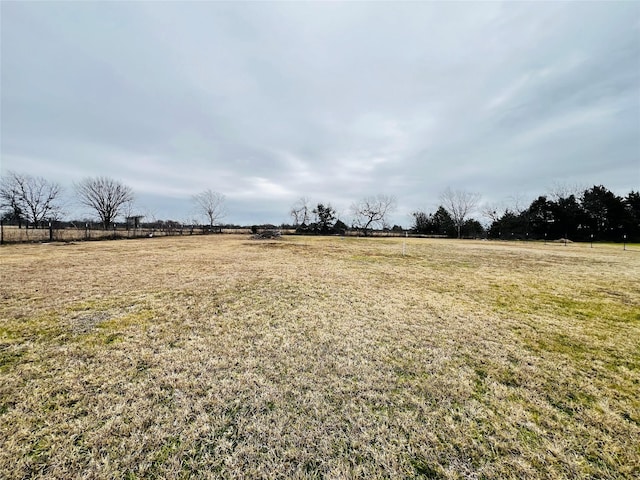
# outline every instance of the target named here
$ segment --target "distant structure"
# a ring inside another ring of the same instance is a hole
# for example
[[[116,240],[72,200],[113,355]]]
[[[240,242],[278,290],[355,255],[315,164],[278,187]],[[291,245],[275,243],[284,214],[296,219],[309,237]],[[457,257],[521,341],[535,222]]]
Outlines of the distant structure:
[[[134,216],[126,217],[126,221],[127,229],[135,229],[133,230],[140,228],[141,220],[141,219],[145,217],[141,215],[138,215]]]

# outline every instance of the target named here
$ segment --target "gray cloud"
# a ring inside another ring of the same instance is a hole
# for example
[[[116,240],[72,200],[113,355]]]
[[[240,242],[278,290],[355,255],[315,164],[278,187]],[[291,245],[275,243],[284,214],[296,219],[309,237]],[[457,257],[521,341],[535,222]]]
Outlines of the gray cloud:
[[[190,214],[189,196],[209,187],[227,194],[231,221],[242,223],[287,221],[289,206],[301,196],[334,204],[347,218],[348,204],[366,195],[381,193],[397,195],[400,204],[395,220],[406,225],[408,212],[416,208],[436,208],[439,193],[448,186],[480,192],[488,203],[518,194],[533,197],[555,182],[602,183],[620,194],[640,188],[640,5],[632,3],[152,3],[3,3],[2,7],[2,172],[10,169],[43,175],[67,185],[87,175],[109,175],[123,180],[137,191],[140,203],[160,217],[186,219]]]

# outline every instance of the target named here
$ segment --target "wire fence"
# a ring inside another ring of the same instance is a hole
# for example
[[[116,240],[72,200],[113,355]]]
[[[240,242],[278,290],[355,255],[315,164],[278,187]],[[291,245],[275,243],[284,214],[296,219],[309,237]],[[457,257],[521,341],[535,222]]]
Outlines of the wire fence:
[[[53,226],[41,228],[29,228],[14,226],[0,225],[0,243],[61,242],[138,238],[162,236],[179,236],[221,234],[250,234],[252,229],[211,227],[205,226],[190,226],[165,228],[149,227],[129,228],[119,227],[108,229],[95,228],[91,226],[79,227],[68,227],[62,228]]]
[[[46,227],[38,228],[10,225],[3,225],[0,221],[0,244],[91,241],[178,236],[184,236],[222,234],[243,234],[250,235],[273,229],[273,227],[241,227],[237,228],[227,227],[194,225],[174,226],[145,226],[136,228],[121,226],[109,229],[104,229],[95,224],[87,224],[83,226],[59,226],[53,225]],[[445,239],[446,235],[432,235],[412,234],[408,232],[388,231],[373,231],[368,233],[368,237],[399,237]],[[618,243],[602,242],[580,242],[580,245],[587,245],[601,247],[607,246],[632,251],[640,252],[640,243],[628,242],[626,240]],[[544,240],[544,245],[561,245],[565,246],[574,242],[564,239],[549,241]],[[359,237],[363,234],[356,230],[349,230],[340,234],[341,237]],[[296,229],[276,228],[281,234],[290,235],[296,235]],[[496,239],[495,242],[509,241],[502,239]],[[543,241],[529,241],[533,244]]]
[[[66,242],[154,237],[223,234],[256,234],[270,230],[277,230],[280,234],[291,235],[316,235],[312,233],[299,232],[294,228],[281,228],[270,226],[238,227],[205,226],[201,225],[146,225],[139,227],[120,225],[105,230],[100,224],[87,223],[83,225],[58,225],[54,223],[49,226],[43,226],[39,228],[11,225],[4,225],[0,222],[0,244],[21,243]],[[366,236],[373,237],[405,237],[408,233],[404,231],[369,231]],[[363,236],[362,232],[352,229],[335,235],[350,237]],[[445,238],[445,235],[409,235],[414,237]]]

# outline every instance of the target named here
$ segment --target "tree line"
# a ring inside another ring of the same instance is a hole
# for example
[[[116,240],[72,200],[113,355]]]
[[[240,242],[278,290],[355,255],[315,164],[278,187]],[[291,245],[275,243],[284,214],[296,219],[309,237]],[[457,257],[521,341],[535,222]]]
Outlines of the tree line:
[[[537,239],[550,238],[554,239],[563,238],[579,241],[621,241],[625,239],[632,241],[640,241],[640,192],[631,191],[624,197],[619,197],[602,185],[597,185],[576,194],[553,194],[552,197],[543,195],[533,200],[529,206],[518,211],[507,209],[500,216],[496,215],[489,227],[487,234],[489,238],[528,238]]]
[[[480,209],[480,194],[447,188],[440,194],[440,204],[434,213],[418,210],[411,214],[413,221],[410,231],[417,234],[463,238],[525,239],[564,238],[580,241],[594,240],[599,241],[640,241],[640,192],[632,191],[624,197],[617,196],[601,184],[582,190],[557,189],[548,195],[541,195],[525,207],[518,205],[508,208],[485,205]],[[352,204],[349,209],[350,224],[344,222],[329,201],[313,203],[304,196],[292,206],[289,213],[297,232],[307,234],[342,234],[351,229],[367,236],[375,230],[405,231],[400,225],[389,225],[389,218],[396,208],[396,197],[381,194],[364,198]],[[15,172],[7,172],[0,181],[0,211],[2,222],[37,228],[49,222],[62,220],[64,213],[61,198],[64,189],[57,183],[43,178]],[[78,203],[91,210],[104,229],[110,229],[117,217],[122,216],[137,223],[142,216],[133,212],[134,191],[128,186],[109,177],[87,177],[73,185]],[[192,203],[211,228],[227,215],[224,194],[208,189],[193,196]],[[479,213],[489,221],[484,225],[472,215]]]
[[[61,185],[41,177],[10,171],[0,180],[0,208],[2,215],[0,219],[4,222],[26,227],[40,228],[50,223],[62,221],[64,214],[62,199],[63,189]],[[73,185],[78,203],[91,211],[105,230],[111,228],[118,217],[124,216],[127,224],[131,221],[136,228],[143,215],[135,213],[133,205],[135,196],[132,188],[117,180],[108,177],[101,176],[84,178]],[[227,212],[224,207],[225,197],[221,194],[208,189],[192,197],[192,201],[213,228]]]
[[[601,184],[579,191],[571,192],[569,188],[559,187],[549,195],[541,195],[524,208],[517,204],[509,208],[486,205],[480,207],[480,194],[459,190],[445,189],[440,195],[440,204],[435,212],[415,211],[411,214],[413,221],[409,231],[416,234],[455,238],[528,239],[536,240],[565,238],[577,241],[640,241],[640,192],[632,191],[624,197],[617,196]],[[321,202],[312,208],[307,198],[301,198],[290,210],[294,228],[301,233],[327,234],[344,232],[348,226],[336,217],[336,211],[329,203]],[[353,220],[350,228],[368,236],[373,229],[405,231],[399,226],[390,227],[387,221],[389,215],[395,208],[395,198],[379,194],[352,204],[350,211]],[[483,225],[473,214],[479,214],[489,221]]]
[[[451,237],[478,237],[483,236],[494,239],[570,239],[576,241],[640,241],[640,193],[632,191],[624,197],[617,196],[601,184],[579,191],[572,192],[567,189],[558,189],[550,194],[538,196],[529,206],[523,207],[517,205],[507,208],[485,205],[481,214],[490,220],[486,228],[476,219],[468,217],[465,213],[476,210],[478,198],[472,196],[464,197],[464,193],[447,192],[442,198],[444,203],[433,213],[413,212],[414,222],[412,229],[417,233],[440,235]],[[453,201],[459,207],[453,208],[449,202]]]
[[[311,207],[311,202],[304,196],[289,210],[293,221],[293,226],[298,233],[325,234],[343,233],[349,228],[365,236],[369,235],[375,230],[406,232],[400,225],[389,226],[389,217],[396,209],[396,197],[381,194],[374,196],[366,197],[352,204],[349,210],[352,221],[350,227],[336,217],[336,210],[327,202],[317,203],[315,207]],[[457,191],[447,188],[440,196],[442,204],[435,213],[431,214],[421,211],[413,212],[414,225],[410,229],[412,233],[456,237],[480,236],[484,234],[484,229],[478,221],[469,218],[478,206],[481,195],[464,191]]]
[[[366,197],[351,205],[350,212],[352,218],[351,227],[337,217],[337,211],[330,203],[320,202],[313,208],[308,198],[304,197],[294,204],[290,211],[293,222],[292,226],[298,233],[313,234],[343,234],[350,228],[358,231],[364,235],[368,235],[376,228],[385,230],[389,229],[388,220],[389,215],[395,211],[396,205],[396,197],[379,194],[380,195]],[[403,230],[398,226],[394,226],[396,230]]]

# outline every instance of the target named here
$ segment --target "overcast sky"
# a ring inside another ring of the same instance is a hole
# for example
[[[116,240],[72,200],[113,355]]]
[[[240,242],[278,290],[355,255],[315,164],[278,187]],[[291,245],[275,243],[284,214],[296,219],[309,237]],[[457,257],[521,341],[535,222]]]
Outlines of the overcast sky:
[[[207,188],[226,194],[229,223],[288,223],[290,206],[301,197],[334,205],[348,223],[350,203],[369,195],[384,194],[397,196],[398,207],[392,221],[409,227],[411,210],[435,211],[440,193],[447,187],[481,193],[484,202],[508,202],[511,196],[529,201],[555,184],[604,185],[620,195],[640,189],[640,2],[458,3],[353,3],[17,2],[1,1],[1,173],[11,170],[42,176],[62,183],[71,197],[73,182],[87,176],[107,175],[130,185],[136,193],[139,209],[161,219],[189,221],[194,211],[189,197]]]

